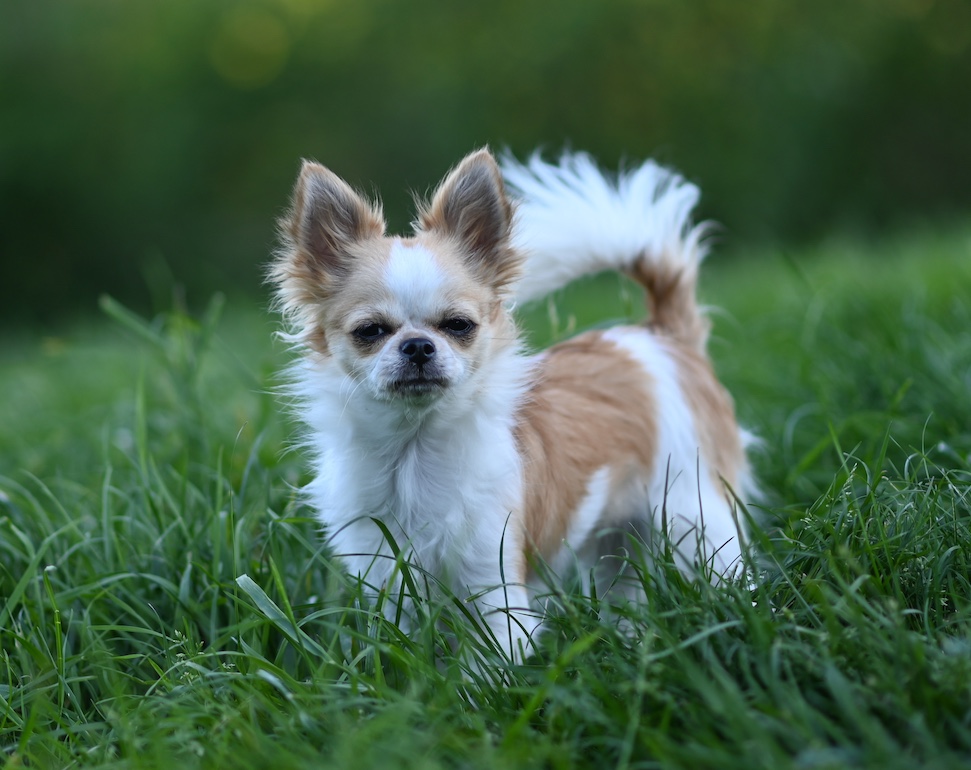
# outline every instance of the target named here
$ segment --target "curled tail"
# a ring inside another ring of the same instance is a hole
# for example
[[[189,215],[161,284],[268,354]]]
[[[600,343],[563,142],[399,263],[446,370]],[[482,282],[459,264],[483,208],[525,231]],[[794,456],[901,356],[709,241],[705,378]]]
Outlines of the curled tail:
[[[542,297],[581,276],[606,270],[624,272],[645,287],[649,300],[651,325],[701,349],[707,339],[708,325],[696,302],[696,284],[699,265],[705,254],[706,225],[692,225],[691,213],[699,198],[699,188],[650,160],[611,179],[604,175],[588,154],[564,154],[557,165],[548,164],[535,154],[525,165],[506,155],[501,164],[506,182],[518,202],[514,231],[515,245],[525,253],[525,270],[517,288],[516,299],[523,302]]]

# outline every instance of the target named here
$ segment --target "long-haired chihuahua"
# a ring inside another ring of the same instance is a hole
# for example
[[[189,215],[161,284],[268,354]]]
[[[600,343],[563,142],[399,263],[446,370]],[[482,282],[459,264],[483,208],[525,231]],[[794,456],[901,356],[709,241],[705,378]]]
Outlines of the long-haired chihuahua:
[[[635,169],[609,178],[584,154],[566,155],[555,165],[534,156],[526,165],[481,150],[469,155],[447,175],[418,216],[412,236],[388,236],[381,209],[317,162],[305,162],[293,193],[292,208],[281,222],[282,244],[269,273],[292,340],[302,353],[292,373],[292,388],[314,457],[316,476],[304,491],[325,526],[335,555],[370,587],[401,595],[401,559],[417,566],[455,596],[472,601],[497,641],[515,658],[521,658],[539,621],[534,600],[544,563],[553,573],[578,566],[581,580],[621,585],[617,552],[631,535],[647,539],[663,527],[683,566],[704,562],[715,577],[730,574],[742,557],[736,500],[755,492],[746,457],[747,434],[736,425],[732,399],[717,380],[705,350],[709,324],[696,302],[697,271],[705,252],[705,227],[690,221],[699,190],[679,176],[649,161]],[[535,355],[526,354],[510,310],[514,304],[541,297],[582,275],[609,269],[623,271],[646,290],[650,315],[640,324],[586,332]]]

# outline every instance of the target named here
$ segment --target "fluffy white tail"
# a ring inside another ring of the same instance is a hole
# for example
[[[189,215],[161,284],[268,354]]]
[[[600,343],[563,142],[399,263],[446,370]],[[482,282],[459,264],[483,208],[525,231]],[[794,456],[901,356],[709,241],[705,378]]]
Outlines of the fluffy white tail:
[[[703,343],[707,328],[696,307],[694,294],[698,265],[705,255],[704,238],[707,226],[692,224],[691,213],[699,198],[699,189],[677,174],[649,160],[631,171],[622,172],[615,178],[606,177],[587,154],[564,154],[556,165],[545,162],[536,154],[524,165],[507,155],[501,161],[503,175],[517,204],[513,239],[526,256],[524,273],[517,286],[516,297],[520,303],[539,298],[584,275],[610,269],[625,272],[646,287],[651,303],[651,323]]]

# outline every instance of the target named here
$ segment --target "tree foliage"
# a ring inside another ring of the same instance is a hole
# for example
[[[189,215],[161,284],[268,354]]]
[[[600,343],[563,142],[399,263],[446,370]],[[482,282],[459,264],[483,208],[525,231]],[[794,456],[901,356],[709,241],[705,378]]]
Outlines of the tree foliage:
[[[6,277],[0,317],[30,319],[93,305],[93,297],[105,290],[143,307],[161,272],[205,296],[214,287],[255,288],[301,156],[317,158],[368,191],[379,185],[394,228],[406,228],[411,215],[410,189],[422,193],[468,150],[486,143],[522,154],[540,145],[553,154],[566,145],[591,151],[607,164],[654,154],[702,184],[705,214],[725,223],[733,241],[810,239],[835,228],[895,226],[914,216],[955,214],[971,203],[971,142],[971,5],[965,0],[821,0],[809,4],[774,0],[638,0],[474,3],[467,0],[214,0],[210,2],[11,0],[0,9],[0,104],[0,197]]]

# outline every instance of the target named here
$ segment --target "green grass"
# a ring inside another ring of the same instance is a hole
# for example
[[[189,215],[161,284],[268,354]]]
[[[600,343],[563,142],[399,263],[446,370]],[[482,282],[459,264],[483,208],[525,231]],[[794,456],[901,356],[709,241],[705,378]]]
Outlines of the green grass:
[[[253,302],[214,303],[195,317],[173,310],[145,323],[106,301],[107,320],[45,339],[9,338],[0,349],[0,756],[8,767],[214,768],[371,767],[869,768],[968,767],[971,757],[971,235],[961,232],[874,244],[832,244],[813,253],[711,259],[704,276],[703,298],[717,307],[712,350],[744,422],[765,441],[755,461],[767,495],[755,544],[759,570],[752,587],[687,581],[669,563],[642,574],[651,602],[629,613],[630,635],[601,620],[591,598],[564,594],[537,656],[520,667],[501,661],[467,632],[466,607],[454,602],[425,607],[427,619],[412,639],[360,604],[347,580],[329,563],[312,513],[295,502],[294,490],[305,478],[300,454],[286,449],[290,429],[269,392],[286,353],[269,339],[273,324]],[[638,308],[639,299],[617,279],[605,277],[564,293],[552,325],[542,307],[525,316],[536,343]],[[491,662],[477,673],[462,668],[477,653]]]

